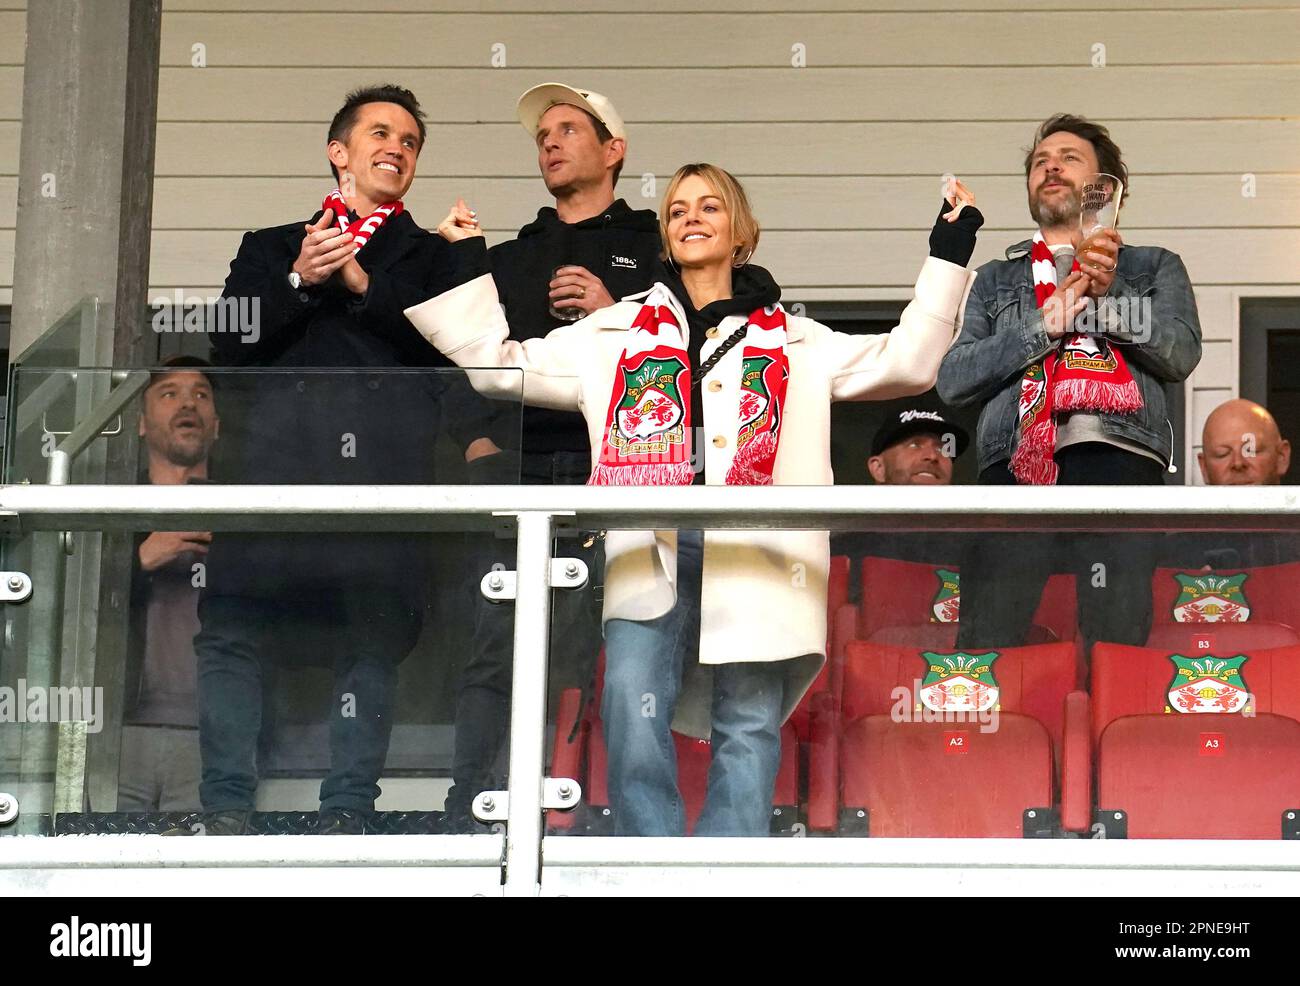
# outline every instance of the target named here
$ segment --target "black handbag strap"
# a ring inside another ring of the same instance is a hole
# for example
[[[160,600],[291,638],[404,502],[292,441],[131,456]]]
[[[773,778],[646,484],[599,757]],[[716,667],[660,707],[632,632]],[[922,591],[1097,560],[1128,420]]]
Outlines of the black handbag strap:
[[[711,356],[701,364],[700,370],[693,381],[692,389],[698,389],[701,385],[703,379],[725,355],[741,341],[746,336],[748,323],[736,329],[727,339],[723,341]]]

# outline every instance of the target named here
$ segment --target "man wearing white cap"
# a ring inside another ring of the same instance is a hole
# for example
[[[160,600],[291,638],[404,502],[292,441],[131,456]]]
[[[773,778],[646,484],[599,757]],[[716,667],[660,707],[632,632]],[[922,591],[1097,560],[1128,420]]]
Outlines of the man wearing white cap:
[[[543,337],[553,329],[651,287],[660,249],[658,218],[653,210],[634,210],[614,194],[626,151],[626,132],[622,119],[605,95],[552,82],[527,90],[518,101],[518,118],[535,141],[539,170],[555,205],[542,208],[516,239],[498,244],[489,251],[491,267],[513,336],[517,340]],[[513,607],[489,603],[476,597],[475,646],[461,679],[457,700],[453,786],[447,798],[445,832],[481,831],[469,815],[472,797],[501,783],[493,773],[508,729]],[[486,455],[469,463],[476,482],[522,482],[526,484],[585,484],[591,471],[590,446],[582,414],[527,406],[523,410],[521,433],[495,437],[498,444],[520,455]],[[556,594],[553,685],[587,683],[601,645],[600,606],[590,590]],[[481,560],[484,571],[497,561],[514,568],[514,545],[496,540]],[[565,557],[581,553],[576,541],[560,546]],[[583,553],[595,577],[596,550]],[[518,460],[520,476],[505,472]]]
[[[551,82],[526,91],[518,102],[518,118],[535,140],[540,173],[556,205],[539,210],[536,220],[522,228],[517,239],[497,246],[490,252],[494,276],[505,285],[502,300],[512,321],[512,331],[525,337],[544,334],[566,321],[572,321],[650,286],[659,248],[657,219],[653,210],[633,210],[614,194],[628,145],[623,121],[606,96]]]

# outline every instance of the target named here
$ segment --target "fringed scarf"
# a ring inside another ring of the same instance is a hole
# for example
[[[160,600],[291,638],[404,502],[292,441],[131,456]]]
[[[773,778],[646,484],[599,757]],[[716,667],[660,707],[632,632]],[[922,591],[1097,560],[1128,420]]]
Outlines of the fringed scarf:
[[[1017,424],[1018,442],[1011,460],[1011,469],[1018,483],[1030,485],[1055,485],[1060,470],[1054,459],[1057,434],[1056,415],[1076,411],[1116,414],[1134,413],[1143,406],[1141,395],[1121,352],[1101,336],[1075,334],[1064,337],[1059,347],[1026,370],[1021,382]],[[1040,232],[1035,233],[1030,255],[1037,306],[1041,308],[1057,289],[1056,269],[1052,254]],[[1076,258],[1072,270],[1080,269]]]
[[[684,317],[669,290],[656,284],[628,331],[628,339],[616,369],[599,455],[588,484],[593,485],[690,485],[694,479],[691,458],[691,370],[683,332]],[[780,304],[754,310],[749,316],[743,342],[735,454],[725,481],[728,485],[770,485],[779,441],[789,367],[786,351],[786,319]]]

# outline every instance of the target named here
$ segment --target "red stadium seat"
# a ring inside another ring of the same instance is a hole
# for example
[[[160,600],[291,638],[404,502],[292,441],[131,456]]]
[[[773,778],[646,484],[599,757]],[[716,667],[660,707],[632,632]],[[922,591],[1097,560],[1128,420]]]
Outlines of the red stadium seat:
[[[939,721],[916,710],[915,685],[924,679],[931,664],[923,650],[854,641],[844,647],[839,721],[844,723],[838,748],[839,796],[833,809],[813,789],[812,780],[827,772],[823,762],[810,762],[809,828],[819,831],[834,814],[844,832],[858,831],[863,821],[872,836],[954,837],[959,836],[1019,837],[1027,833],[1027,810],[1040,812],[1028,829],[1050,832],[1056,804],[1053,761],[1067,731],[1067,720],[1086,737],[1086,695],[1073,691],[1076,678],[1076,650],[1071,642],[999,650],[992,673],[999,688],[997,720]],[[1072,821],[1086,828],[1086,811],[1082,817]],[[983,730],[995,721],[996,731]]]
[[[833,614],[848,601],[850,565],[850,560],[847,556],[837,555],[830,558],[830,564],[827,593],[828,601],[828,614]]]
[[[840,555],[831,557],[827,593],[828,602],[827,615],[827,647],[831,643],[833,616],[848,602],[850,561],[847,556]],[[810,733],[809,717],[812,705],[818,695],[828,692],[830,688],[830,662],[828,661],[792,714],[790,721],[800,742],[808,742]]]
[[[1251,620],[1243,623],[1160,623],[1153,626],[1146,643],[1148,648],[1190,656],[1205,654],[1221,656],[1232,656],[1239,653],[1300,644],[1300,635],[1291,627],[1284,624]]]
[[[692,831],[703,806],[707,789],[708,772],[711,758],[711,746],[709,742],[673,733],[678,766],[678,784],[682,795],[687,822],[687,832]]]
[[[838,824],[840,706],[842,696],[844,655],[845,647],[853,640],[857,629],[858,613],[854,606],[846,604],[836,613],[833,623],[828,658],[831,686],[829,691],[815,696],[811,704],[809,725],[807,799],[804,812],[809,830],[817,832],[833,832]]]
[[[1067,641],[1076,639],[1078,635],[1078,620],[1076,583],[1074,574],[1057,573],[1050,576],[1045,585],[1039,605],[1033,618],[1033,623],[1047,628],[1053,632],[1058,640]]]
[[[1194,611],[1205,607],[1190,606],[1176,616],[1182,586],[1176,576],[1198,577],[1207,575],[1223,579],[1238,579],[1245,576],[1229,599],[1236,606],[1245,605],[1244,622],[1265,621],[1300,627],[1300,597],[1295,590],[1300,581],[1300,562],[1244,569],[1222,570],[1206,573],[1190,569],[1158,568],[1153,577],[1153,610],[1156,622],[1206,622],[1204,615],[1199,615]],[[1242,611],[1230,609],[1226,612],[1211,612],[1209,622],[1227,622],[1243,615]]]
[[[933,622],[935,601],[942,587],[939,570],[957,571],[956,565],[935,565],[866,556],[861,561],[861,591],[858,635],[860,639],[868,639],[879,629],[890,626],[927,624]]]
[[[904,647],[947,650],[955,648],[959,624],[949,623],[929,623],[920,625],[883,627],[871,633],[868,642]],[[1026,634],[1025,645],[1032,645],[1055,642],[1058,638],[1055,633],[1046,627],[1035,624],[1030,626]]]
[[[949,650],[955,649],[959,623],[924,623],[920,624],[881,627],[873,631],[868,638],[868,642],[892,646],[913,648]]]
[[[589,736],[591,724],[585,716],[582,706],[582,689],[565,689],[561,695],[557,718],[549,775],[553,777],[562,777],[576,779],[582,776],[581,761],[584,751],[589,748]],[[558,831],[572,829],[575,819],[573,812],[549,812],[548,823],[552,829]]]
[[[1022,837],[1025,809],[1040,809],[1048,819],[1053,799],[1053,769],[1051,744],[1042,725],[1029,717],[1003,712],[996,736],[982,734],[978,725],[957,726],[944,723],[914,723],[901,728],[887,716],[869,716],[848,725],[843,740],[842,798],[845,812],[866,819],[870,835],[889,837]]]
[[[1235,654],[1243,659],[1233,676],[1232,665],[1202,666],[1181,655],[1185,677],[1171,658],[1171,651],[1098,643],[1092,650],[1092,742],[1096,751],[1097,820],[1107,826],[1108,837],[1155,838],[1278,838],[1300,834],[1296,819],[1284,817],[1300,809],[1300,645]],[[1194,686],[1203,670],[1202,688],[1175,693],[1174,685]],[[1180,707],[1196,708],[1197,712],[1181,712]]]
[[[861,592],[858,638],[871,641],[879,631],[890,627],[926,625],[947,626],[955,621],[938,619],[939,613],[960,616],[960,606],[939,597],[945,580],[939,574],[941,570],[960,574],[959,566],[902,561],[866,556],[861,561]],[[1075,582],[1073,574],[1054,574],[1046,581],[1032,624],[1049,629],[1048,640],[1072,640],[1076,638],[1078,625]],[[1025,644],[1041,642],[1027,635]]]

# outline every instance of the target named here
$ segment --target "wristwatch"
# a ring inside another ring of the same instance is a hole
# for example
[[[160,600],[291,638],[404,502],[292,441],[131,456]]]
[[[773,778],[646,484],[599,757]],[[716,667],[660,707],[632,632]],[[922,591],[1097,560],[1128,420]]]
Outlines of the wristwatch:
[[[291,270],[288,275],[288,280],[291,286],[294,290],[298,290],[301,288],[302,282],[301,276],[295,271]]]

